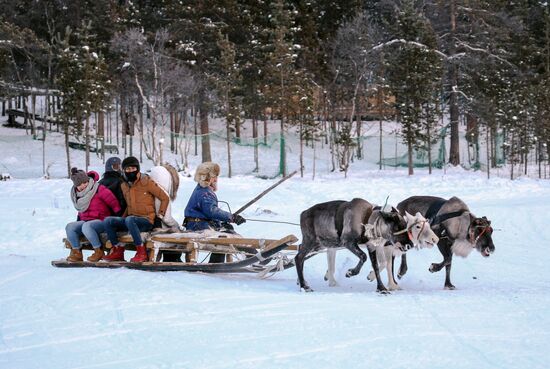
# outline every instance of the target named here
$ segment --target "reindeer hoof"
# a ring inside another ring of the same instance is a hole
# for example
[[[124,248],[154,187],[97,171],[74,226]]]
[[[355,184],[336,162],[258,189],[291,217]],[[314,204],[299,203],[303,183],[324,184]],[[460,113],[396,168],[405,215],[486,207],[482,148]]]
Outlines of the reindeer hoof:
[[[450,284],[449,285],[445,285],[444,289],[447,290],[454,290],[457,288],[454,285]]]
[[[434,272],[438,272],[440,269],[437,264],[434,263],[433,262],[429,268],[429,272],[434,273]]]
[[[400,286],[397,284],[393,285],[391,285],[387,288],[391,291],[402,290]]]
[[[329,287],[335,287],[339,286],[339,285],[334,279],[333,281],[329,281]]]
[[[356,275],[357,273],[350,269],[350,271],[349,269],[346,273],[346,277],[349,278]]]
[[[301,292],[313,292],[313,289],[312,289],[308,286],[307,285],[300,288]]]
[[[377,289],[377,292],[383,295],[388,295],[392,293],[386,289]]]

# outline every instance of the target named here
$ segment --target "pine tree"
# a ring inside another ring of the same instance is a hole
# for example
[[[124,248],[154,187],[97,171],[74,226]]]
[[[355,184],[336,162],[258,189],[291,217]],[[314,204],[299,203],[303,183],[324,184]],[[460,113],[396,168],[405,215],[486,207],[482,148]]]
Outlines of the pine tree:
[[[408,148],[408,166],[410,175],[414,173],[413,150],[426,149],[423,145],[431,139],[427,134],[433,125],[435,112],[433,108],[437,100],[437,94],[442,74],[441,57],[434,52],[436,45],[436,38],[429,22],[419,13],[415,9],[412,1],[403,2],[401,10],[393,25],[393,34],[395,38],[403,39],[412,43],[397,44],[396,48],[389,57],[388,76],[389,84],[396,97],[396,105],[402,127],[401,129],[404,141]],[[417,43],[426,47],[418,47]]]
[[[89,165],[89,151],[90,147],[89,120],[92,114],[105,108],[109,99],[110,80],[108,79],[107,68],[103,55],[98,52],[94,40],[94,35],[90,33],[90,22],[85,22],[72,34],[68,31],[64,40],[60,40],[62,52],[59,66],[60,74],[56,83],[63,96],[63,109],[61,115],[65,125],[66,146],[68,147],[69,126],[73,121],[75,133],[79,138],[82,133],[84,120],[84,137],[86,152],[86,170]],[[70,160],[68,156],[68,170],[70,174]]]

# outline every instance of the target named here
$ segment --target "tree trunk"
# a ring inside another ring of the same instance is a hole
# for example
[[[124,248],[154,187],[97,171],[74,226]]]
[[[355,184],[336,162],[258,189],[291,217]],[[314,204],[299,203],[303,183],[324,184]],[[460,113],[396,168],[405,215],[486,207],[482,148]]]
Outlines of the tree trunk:
[[[268,145],[267,144],[267,137],[268,133],[267,122],[267,116],[264,116],[264,144]]]
[[[382,170],[383,150],[383,137],[382,124],[382,120],[380,117],[379,124],[379,170]]]
[[[85,122],[85,163],[86,173],[88,170],[88,168],[90,164],[90,146],[89,148],[90,143],[90,139],[89,134],[90,136],[89,130],[90,117],[89,113],[86,117]]]
[[[175,151],[175,145],[174,138],[176,114],[174,112],[170,112],[170,149],[173,154]]]
[[[451,131],[450,144],[449,163],[455,166],[460,165],[459,134],[459,117],[458,98],[458,94],[456,90],[458,85],[458,72],[456,64],[451,64],[450,67],[450,121]],[[453,38],[452,45],[450,49],[450,57],[454,56],[456,51],[454,44],[454,35],[456,31],[456,1],[452,0],[450,3],[451,31],[451,37]]]
[[[284,130],[284,121],[282,116],[281,114],[280,131],[280,173],[284,178],[286,175],[286,154]]]
[[[258,133],[258,125],[257,118],[254,116],[252,123],[253,138],[254,144],[254,156],[255,168],[253,171],[257,173],[258,171],[259,173],[259,162]]]
[[[230,122],[226,120],[226,132],[227,150],[228,170],[228,178],[231,178],[232,174],[231,163],[231,131]]]
[[[414,174],[413,161],[413,151],[412,140],[410,137],[407,139],[407,143],[408,165],[408,175],[412,175]]]
[[[67,172],[68,178],[70,178],[71,172],[70,149],[69,151],[69,122],[70,121],[66,120],[64,126],[64,127],[65,149],[67,161]]]
[[[300,150],[300,156],[299,160],[300,164],[300,168],[301,178],[303,178],[303,167],[304,169],[303,160],[303,147],[304,143],[303,136],[303,126],[301,118],[300,120],[299,126],[299,130]]]
[[[199,98],[200,110],[199,112],[200,116],[201,136],[202,158],[202,162],[207,162],[212,161],[210,145],[209,125],[208,118],[208,109],[204,90],[200,92]]]
[[[143,104],[143,99],[141,98],[142,99],[138,99],[138,114],[139,124],[140,136],[139,140],[140,144],[139,153],[139,161],[142,162],[143,160],[143,153],[144,149],[143,138],[144,123]]]

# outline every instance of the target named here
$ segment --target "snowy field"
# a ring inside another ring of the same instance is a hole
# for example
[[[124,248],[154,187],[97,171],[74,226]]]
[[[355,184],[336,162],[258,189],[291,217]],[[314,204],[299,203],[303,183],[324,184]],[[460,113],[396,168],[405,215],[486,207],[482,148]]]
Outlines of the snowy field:
[[[319,202],[357,197],[383,204],[387,196],[393,205],[410,195],[460,196],[477,216],[486,215],[493,222],[496,251],[489,259],[474,251],[466,260],[455,256],[451,279],[458,289],[451,291],[443,290],[444,272],[428,273],[429,263],[442,261],[438,249],[409,251],[409,272],[400,283],[403,290],[384,296],[375,293],[375,284],[366,280],[370,261],[359,276],[345,279],[345,271],[356,263],[356,258],[346,250],[338,253],[336,271],[340,287],[331,287],[322,279],[327,266],[324,253],[305,262],[305,276],[315,293],[299,292],[294,268],[264,280],[250,275],[209,275],[178,272],[156,273],[119,269],[55,269],[49,261],[68,256],[61,242],[65,225],[76,217],[69,196],[71,182],[67,179],[42,180],[39,176],[0,182],[0,299],[0,369],[32,368],[51,369],[78,368],[313,368],[547,368],[550,357],[550,272],[546,250],[550,243],[548,208],[550,201],[550,182],[531,179],[509,180],[498,178],[487,180],[484,174],[455,169],[430,175],[421,171],[409,178],[404,171],[353,171],[345,181],[341,174],[318,174],[315,181],[293,177],[244,212],[245,218],[297,222],[301,211]],[[229,202],[234,211],[274,182],[242,175],[220,179],[219,199]],[[301,235],[297,225],[249,222],[237,228],[246,237],[279,238],[289,234]],[[0,155],[15,168],[26,160],[41,169],[40,157],[33,158],[23,150],[16,154],[5,129],[1,130]],[[176,219],[182,220],[185,205],[195,183],[184,177],[174,206]],[[22,141],[17,145],[33,145],[16,134],[12,141]],[[75,164],[84,165],[79,156]]]

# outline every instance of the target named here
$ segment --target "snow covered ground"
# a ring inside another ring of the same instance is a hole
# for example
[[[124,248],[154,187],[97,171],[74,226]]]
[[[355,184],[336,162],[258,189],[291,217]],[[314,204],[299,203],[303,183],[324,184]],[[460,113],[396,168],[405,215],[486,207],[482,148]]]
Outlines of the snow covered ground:
[[[375,284],[367,281],[368,262],[359,276],[345,279],[345,271],[357,261],[347,250],[337,253],[337,287],[331,287],[322,279],[327,266],[324,254],[306,261],[305,276],[315,293],[301,293],[297,286],[294,268],[264,280],[250,275],[210,275],[176,272],[154,273],[120,269],[55,269],[49,261],[67,256],[61,242],[66,222],[72,221],[76,214],[68,195],[71,184],[68,179],[40,180],[41,157],[30,150],[31,140],[6,129],[0,130],[0,155],[15,168],[35,168],[23,179],[0,182],[0,300],[0,368],[240,368],[547,368],[550,357],[550,272],[546,250],[549,244],[548,207],[550,200],[550,182],[531,179],[511,181],[502,178],[486,179],[484,174],[455,169],[430,175],[421,171],[409,178],[404,171],[355,170],[345,181],[340,174],[318,174],[315,181],[293,177],[244,212],[245,218],[297,222],[301,211],[321,201],[359,197],[382,204],[388,195],[393,205],[410,195],[460,196],[477,216],[485,215],[493,221],[496,252],[487,260],[474,251],[467,259],[455,258],[451,277],[458,290],[443,290],[444,272],[428,273],[429,263],[442,261],[436,249],[409,252],[409,272],[400,283],[403,290],[384,296],[375,293]],[[245,175],[220,179],[219,199],[229,202],[235,210],[274,182]],[[248,221],[237,230],[248,237],[278,238],[291,233],[300,237],[299,226]],[[195,183],[184,177],[175,206],[175,218],[182,220],[184,206]],[[76,156],[76,165],[83,167],[82,156]],[[101,169],[101,163],[94,157],[95,169]],[[61,158],[58,173],[64,173]]]

